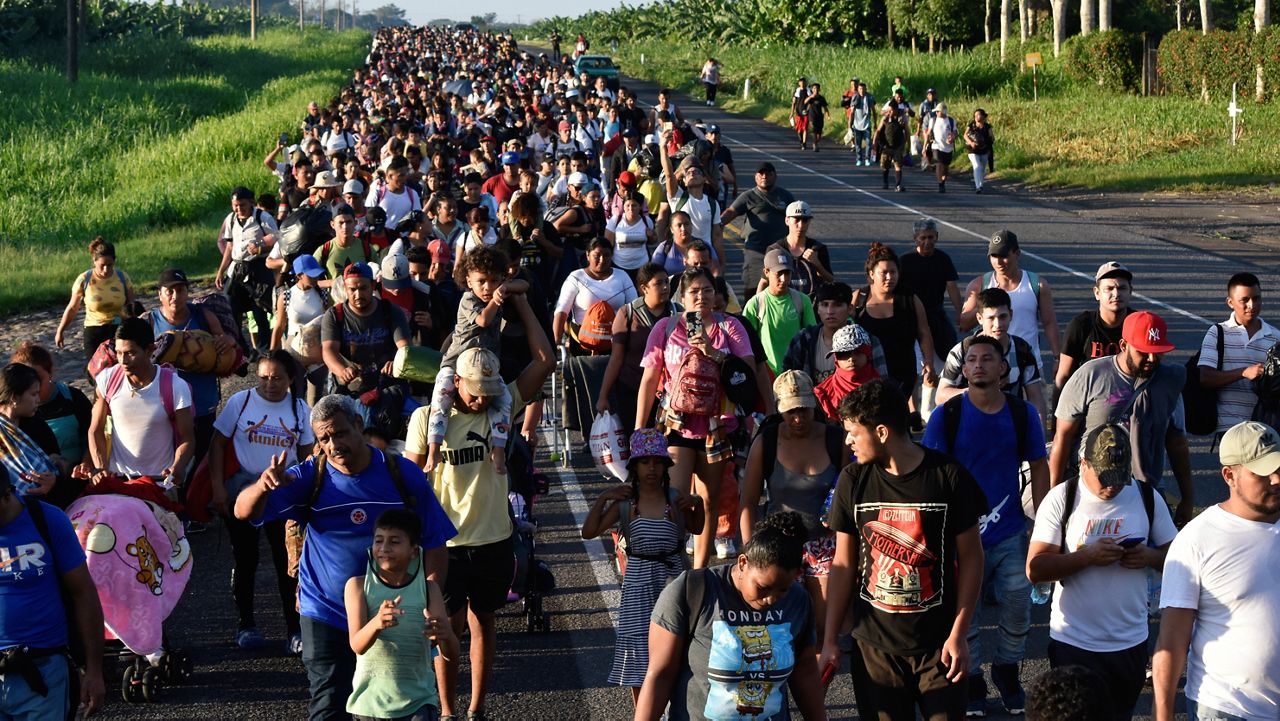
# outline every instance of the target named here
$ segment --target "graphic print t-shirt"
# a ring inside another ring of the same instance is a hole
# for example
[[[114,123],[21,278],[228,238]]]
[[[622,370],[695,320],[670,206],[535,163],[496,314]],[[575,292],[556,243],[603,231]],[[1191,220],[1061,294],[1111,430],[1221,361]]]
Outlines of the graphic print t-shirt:
[[[955,568],[955,537],[975,526],[988,509],[986,498],[972,475],[957,462],[936,451],[927,449],[919,466],[903,476],[893,476],[876,464],[851,464],[844,469],[838,481],[830,513],[831,529],[853,535],[858,547],[858,572],[854,636],[890,653],[905,655],[935,651],[950,634],[956,611]]]
[[[712,721],[746,719],[762,721],[785,721],[791,718],[784,690],[799,653],[816,642],[811,600],[799,584],[794,584],[779,603],[761,611],[747,606],[734,587],[730,574],[733,563],[712,569],[687,571],[669,584],[657,601],[651,620],[668,631],[689,639],[688,660],[672,692],[669,718]],[[701,609],[688,609],[687,577],[695,573],[705,573],[705,595]]]

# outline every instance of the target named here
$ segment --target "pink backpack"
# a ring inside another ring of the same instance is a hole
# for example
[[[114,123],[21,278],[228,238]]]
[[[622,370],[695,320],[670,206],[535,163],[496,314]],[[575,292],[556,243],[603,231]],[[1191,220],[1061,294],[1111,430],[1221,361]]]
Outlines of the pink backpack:
[[[181,436],[176,423],[176,412],[173,388],[176,372],[170,365],[160,365],[157,369],[160,386],[160,393],[163,406],[172,429],[173,441],[175,449],[181,444]],[[118,364],[113,367],[112,374],[108,379],[104,397],[107,404],[107,414],[111,414],[111,402],[126,381],[126,370],[124,366]]]
[[[721,369],[711,358],[695,348],[690,348],[682,359],[671,380],[670,388],[671,398],[669,404],[670,409],[677,412],[703,416],[713,416],[719,413],[722,395],[720,380]],[[668,321],[668,341],[674,324]]]

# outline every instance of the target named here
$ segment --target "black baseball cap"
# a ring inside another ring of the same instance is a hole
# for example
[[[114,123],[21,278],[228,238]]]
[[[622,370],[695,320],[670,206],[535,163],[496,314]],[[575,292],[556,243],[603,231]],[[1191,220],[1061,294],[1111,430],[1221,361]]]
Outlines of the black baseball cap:
[[[1013,252],[1019,250],[1019,244],[1016,234],[1008,230],[1000,230],[990,237],[988,249],[988,256],[998,256],[1002,257],[1010,255]]]
[[[179,285],[184,285],[189,286],[189,281],[184,271],[177,268],[168,268],[161,272],[158,283],[160,287],[167,288]]]
[[[763,173],[776,173],[776,169],[774,165],[770,162],[765,161],[761,163],[757,168],[755,172],[758,174]]]

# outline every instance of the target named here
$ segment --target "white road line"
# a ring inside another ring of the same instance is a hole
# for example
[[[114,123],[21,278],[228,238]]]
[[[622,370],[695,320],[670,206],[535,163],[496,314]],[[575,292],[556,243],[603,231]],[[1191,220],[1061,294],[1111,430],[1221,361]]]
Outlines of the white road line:
[[[732,138],[726,138],[728,142],[829,181],[906,212],[933,219],[940,224],[986,242],[988,236],[969,229],[884,197],[874,192],[859,188],[833,176],[823,173],[791,160],[755,147]],[[1092,286],[1095,281],[1092,275],[1075,269],[1036,253],[1030,252],[1024,249],[1021,253],[1025,256],[1085,280]],[[1208,326],[1214,324],[1204,317],[1170,304],[1140,293],[1134,293],[1133,296],[1147,302]]]

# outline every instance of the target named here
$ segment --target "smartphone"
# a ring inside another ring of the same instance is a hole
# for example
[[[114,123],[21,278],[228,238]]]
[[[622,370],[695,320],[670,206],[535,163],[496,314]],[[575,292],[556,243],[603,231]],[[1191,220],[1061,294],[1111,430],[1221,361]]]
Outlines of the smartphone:
[[[289,137],[287,132],[282,132],[279,137],[278,142],[279,145],[284,146],[288,144]]]
[[[666,132],[671,132],[674,127],[674,123],[671,121],[667,121],[663,123],[663,130]]]
[[[836,663],[832,662],[826,665],[822,671],[821,678],[821,682],[824,687],[829,685],[833,678],[838,668]]]
[[[1145,542],[1147,540],[1143,537],[1139,537],[1137,538],[1127,538],[1118,542],[1118,545],[1126,549],[1134,547]]]
[[[703,335],[703,328],[702,319],[700,313],[696,311],[687,311],[685,315],[687,337],[690,339]]]

